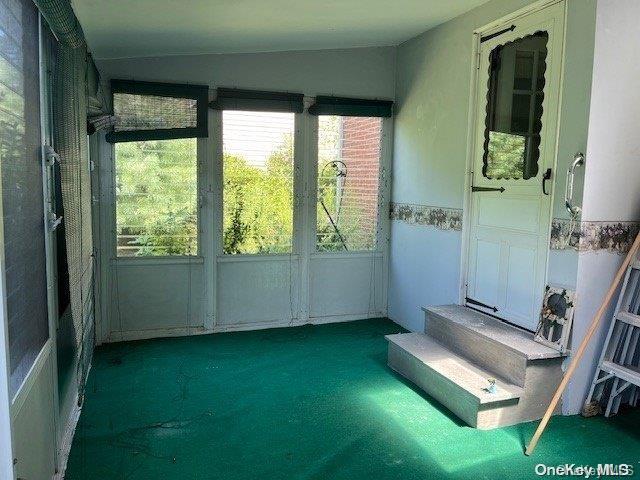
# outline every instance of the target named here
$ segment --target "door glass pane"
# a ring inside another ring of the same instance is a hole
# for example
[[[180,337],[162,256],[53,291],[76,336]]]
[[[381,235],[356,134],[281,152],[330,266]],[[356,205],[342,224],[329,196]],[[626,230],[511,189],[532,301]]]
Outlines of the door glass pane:
[[[538,166],[542,110],[544,93],[548,33],[539,32],[497,47],[490,52],[490,59],[486,117],[485,122],[485,144],[483,158],[483,176],[493,179],[527,179],[535,177],[538,171]]]

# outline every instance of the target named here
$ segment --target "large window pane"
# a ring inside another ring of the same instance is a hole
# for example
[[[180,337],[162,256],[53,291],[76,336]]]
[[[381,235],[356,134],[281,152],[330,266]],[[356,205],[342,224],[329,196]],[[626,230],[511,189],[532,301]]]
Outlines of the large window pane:
[[[115,145],[116,159],[116,203],[117,249],[118,256],[152,256],[197,255],[197,143],[196,139],[169,140],[120,143]]]
[[[224,237],[223,250],[225,254],[263,254],[288,253],[292,251],[293,217],[294,113],[234,111],[224,110],[223,115],[223,203],[224,214],[223,223]]]
[[[319,116],[318,138],[317,235],[317,250],[322,251],[347,251],[370,250],[375,247],[378,216],[379,174],[382,120],[376,117],[359,117]]]

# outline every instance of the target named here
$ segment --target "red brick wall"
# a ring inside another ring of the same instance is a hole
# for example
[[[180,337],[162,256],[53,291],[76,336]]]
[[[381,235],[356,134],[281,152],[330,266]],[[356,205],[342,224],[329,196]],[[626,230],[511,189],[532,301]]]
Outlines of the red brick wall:
[[[347,166],[347,177],[345,183],[345,193],[342,206],[342,215],[350,217],[349,220],[358,221],[362,232],[370,235],[375,232],[377,216],[378,186],[378,176],[380,159],[381,137],[381,119],[364,117],[342,117],[342,136],[341,157]]]

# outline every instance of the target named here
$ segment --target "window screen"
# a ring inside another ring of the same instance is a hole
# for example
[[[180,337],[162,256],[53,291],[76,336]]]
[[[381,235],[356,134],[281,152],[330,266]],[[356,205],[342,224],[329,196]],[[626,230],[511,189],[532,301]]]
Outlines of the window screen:
[[[119,143],[115,147],[117,256],[155,256],[196,255],[198,226],[197,211],[197,139],[175,139]]]
[[[223,250],[225,254],[264,254],[287,253],[292,251],[293,218],[294,113],[237,111],[225,110],[223,114],[223,237]]]
[[[319,115],[318,120],[318,165],[317,198],[317,251],[347,251],[370,250],[375,248],[378,219],[379,179],[382,119],[378,117],[357,117],[326,115]]]
[[[44,207],[42,183],[41,138],[40,132],[38,12],[30,0],[0,1],[0,148],[7,300],[10,376],[10,391],[12,395],[16,393],[48,337],[47,295],[44,233]]]
[[[200,137],[207,137],[207,116],[208,86],[167,84],[113,80],[111,84],[115,119],[114,131],[106,135],[109,142],[119,142]]]

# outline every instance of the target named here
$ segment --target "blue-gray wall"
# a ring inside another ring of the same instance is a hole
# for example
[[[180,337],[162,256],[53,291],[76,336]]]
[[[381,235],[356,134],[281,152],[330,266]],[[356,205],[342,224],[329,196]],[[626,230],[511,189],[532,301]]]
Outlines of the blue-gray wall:
[[[396,77],[396,119],[394,129],[394,149],[392,199],[398,210],[434,212],[432,207],[446,208],[444,216],[460,218],[463,209],[472,62],[473,31],[529,4],[531,0],[494,0],[400,45],[397,54]],[[420,330],[424,327],[421,306],[459,302],[459,294],[462,234],[460,221],[434,222],[416,220],[415,215],[394,215],[391,231],[389,315],[395,321],[412,330]],[[568,0],[567,15],[567,36],[561,109],[560,136],[558,140],[558,165],[555,176],[556,191],[553,216],[559,220],[566,219],[562,202],[566,168],[574,153],[586,149],[595,13],[595,0]],[[576,250],[551,250],[549,265],[549,282],[575,287],[578,256]],[[577,199],[582,195],[578,184]]]

